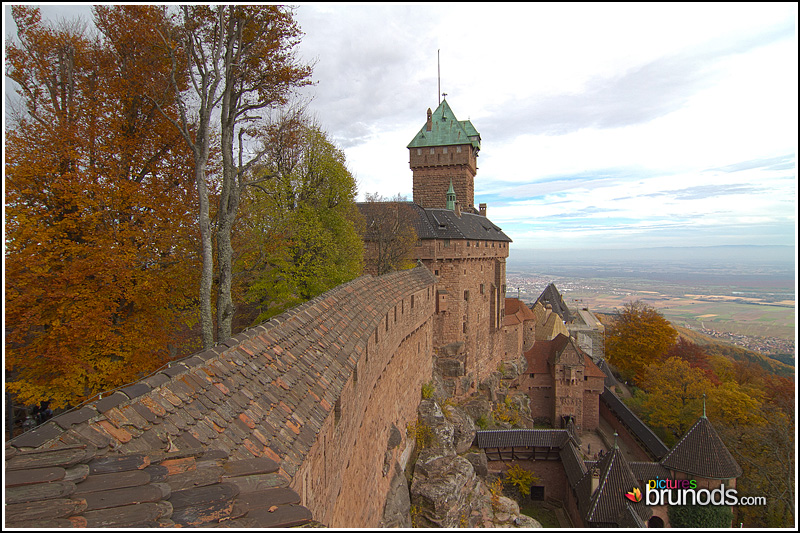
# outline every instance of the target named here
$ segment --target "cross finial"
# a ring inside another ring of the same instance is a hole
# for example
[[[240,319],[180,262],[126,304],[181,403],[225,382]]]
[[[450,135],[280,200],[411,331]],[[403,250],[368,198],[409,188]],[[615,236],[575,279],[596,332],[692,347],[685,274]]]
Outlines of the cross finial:
[[[443,92],[442,95],[445,99],[448,93]]]

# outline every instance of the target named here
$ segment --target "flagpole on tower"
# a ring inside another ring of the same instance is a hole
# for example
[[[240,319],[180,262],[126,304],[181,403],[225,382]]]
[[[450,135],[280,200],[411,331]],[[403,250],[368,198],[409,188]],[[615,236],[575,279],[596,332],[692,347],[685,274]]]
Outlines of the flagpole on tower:
[[[438,86],[439,104],[441,104],[441,83],[440,62],[440,49],[437,49],[437,72]]]

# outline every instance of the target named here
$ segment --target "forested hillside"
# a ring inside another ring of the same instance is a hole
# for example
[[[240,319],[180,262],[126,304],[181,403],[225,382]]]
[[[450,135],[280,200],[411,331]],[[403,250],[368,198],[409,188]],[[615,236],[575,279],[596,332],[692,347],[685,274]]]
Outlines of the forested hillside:
[[[768,506],[738,507],[735,521],[749,527],[788,527],[794,524],[795,424],[795,386],[793,374],[787,377],[772,372],[774,362],[746,350],[712,343],[700,345],[681,335],[653,309],[638,301],[624,306],[606,325],[606,353],[608,360],[632,386],[632,397],[627,400],[632,409],[671,447],[705,413],[743,470],[743,475],[736,481],[740,496],[767,496]]]

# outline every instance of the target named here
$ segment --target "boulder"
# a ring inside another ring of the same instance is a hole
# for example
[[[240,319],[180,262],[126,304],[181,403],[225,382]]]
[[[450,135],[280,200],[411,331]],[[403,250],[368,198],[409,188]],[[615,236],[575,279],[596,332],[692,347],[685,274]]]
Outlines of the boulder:
[[[390,450],[396,447],[402,443],[402,434],[398,428],[392,422],[389,432],[389,436],[387,445],[387,449]]]
[[[454,425],[447,420],[443,412],[435,400],[429,399],[421,401],[418,407],[418,424],[427,427],[433,435],[434,441],[431,445],[435,447],[440,447],[453,450]],[[418,431],[423,430],[418,427]]]
[[[483,381],[479,385],[479,390],[484,392],[488,396],[491,401],[497,401],[498,397],[497,395],[501,388],[502,373],[498,372],[493,372]]]
[[[468,451],[474,442],[476,431],[476,426],[472,419],[463,408],[453,405],[445,405],[443,409],[446,417],[453,424],[453,444],[456,454],[462,454]]]
[[[384,508],[381,526],[389,528],[411,528],[411,518],[410,514],[411,502],[409,490],[406,478],[399,465],[395,461],[394,468],[394,472]]]
[[[501,373],[502,379],[507,380],[512,380],[517,378],[520,374],[520,370],[519,365],[516,361],[511,360],[509,361],[503,361],[501,368]]]
[[[485,453],[482,449],[480,452],[472,452],[468,453],[464,456],[472,465],[475,472],[478,477],[485,478],[488,474],[488,461]]]
[[[482,416],[486,421],[490,420],[492,410],[492,406],[490,401],[480,396],[473,396],[461,405],[465,412],[475,421],[479,420]]]
[[[459,527],[465,520],[469,522],[472,511],[470,503],[476,499],[477,490],[475,473],[469,461],[462,457],[454,455],[437,457],[427,462],[422,470],[418,461],[411,487],[411,501],[415,510],[415,515],[412,520],[415,527]]]
[[[465,375],[465,370],[464,363],[456,358],[450,358],[440,357],[437,362],[436,367],[438,373],[445,378],[451,378],[460,377]]]

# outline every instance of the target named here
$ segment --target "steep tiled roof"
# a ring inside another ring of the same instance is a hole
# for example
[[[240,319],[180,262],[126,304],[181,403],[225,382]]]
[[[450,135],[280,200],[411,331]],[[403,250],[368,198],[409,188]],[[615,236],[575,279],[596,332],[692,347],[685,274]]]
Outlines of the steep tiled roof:
[[[384,315],[405,294],[431,286],[435,279],[424,266],[375,278],[366,276],[332,290],[261,325],[242,332],[217,347],[182,359],[142,380],[60,416],[10,441],[6,449],[6,469],[20,479],[41,471],[43,483],[75,482],[62,465],[54,466],[45,449],[71,447],[90,451],[74,452],[73,466],[83,464],[82,470],[90,471],[99,452],[110,458],[144,457],[135,474],[140,480],[136,486],[165,481],[143,475],[149,465],[164,466],[163,458],[174,452],[205,461],[210,452],[217,469],[200,471],[187,460],[185,467],[203,478],[184,487],[224,483],[226,476],[245,476],[253,491],[286,485],[303,461],[364,350],[369,336]],[[243,518],[258,516],[258,524],[276,524],[277,509],[265,516],[244,514]],[[62,511],[61,518],[81,515],[86,509],[79,501],[74,509]],[[54,485],[35,487],[49,494],[59,494]],[[38,515],[22,511],[14,521]],[[29,501],[64,497],[58,496],[32,497]],[[134,501],[121,496],[119,505]],[[25,505],[25,496],[20,494],[18,505]],[[171,501],[170,495],[162,495],[159,501]],[[168,519],[166,512],[152,520]],[[277,501],[289,497],[283,493]]]
[[[407,146],[409,148],[456,145],[470,144],[476,148],[480,149],[480,135],[469,120],[459,121],[455,116],[447,101],[443,100],[431,116],[431,131],[427,131],[427,122]]]
[[[572,315],[554,283],[550,283],[544,290],[537,300],[545,305],[549,303],[552,307],[552,310],[559,315],[564,322],[570,324],[573,320]]]
[[[415,209],[417,216],[414,222],[415,227],[419,239],[443,239],[512,242],[510,238],[497,226],[486,217],[481,215],[462,211],[460,218],[454,211],[440,208],[423,208],[412,202],[411,206]]]
[[[525,305],[522,301],[516,298],[505,298],[505,313],[506,317],[510,316],[514,316],[520,323],[529,320],[535,320],[536,318],[532,310]]]
[[[711,479],[728,479],[740,477],[743,471],[734,459],[708,419],[704,415],[689,429],[672,449],[661,459],[661,465],[665,468],[682,472],[694,476]]]
[[[626,504],[630,504],[633,510],[643,522],[649,519],[652,513],[643,500],[632,504],[624,495],[635,487],[640,487],[624,455],[618,448],[614,447],[589,469],[576,486],[579,502],[579,508],[587,524],[593,524],[607,527],[613,524],[623,525],[619,521],[627,521],[624,517]],[[593,472],[595,468],[599,475],[597,489],[592,492],[591,488]]]
[[[592,360],[588,355],[584,354],[584,376],[591,377],[601,377],[605,379],[606,375]]]
[[[606,385],[603,392],[600,396],[600,400],[614,413],[616,417],[624,423],[644,446],[646,450],[651,456],[657,460],[665,456],[669,450],[665,444],[655,435],[652,430],[633,413],[627,405],[622,402]]]
[[[552,339],[559,335],[569,336],[569,332],[561,317],[556,313],[551,311],[545,310],[541,319],[537,320],[536,327],[535,336],[537,340],[543,340]],[[534,313],[541,304],[538,302],[534,308]],[[537,318],[542,313],[538,313]]]

